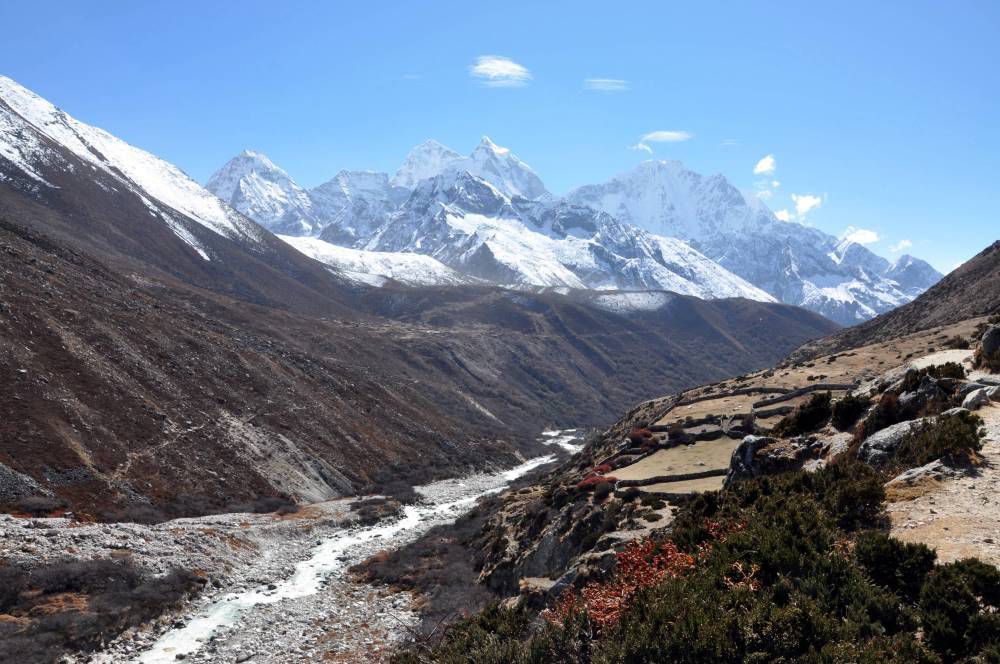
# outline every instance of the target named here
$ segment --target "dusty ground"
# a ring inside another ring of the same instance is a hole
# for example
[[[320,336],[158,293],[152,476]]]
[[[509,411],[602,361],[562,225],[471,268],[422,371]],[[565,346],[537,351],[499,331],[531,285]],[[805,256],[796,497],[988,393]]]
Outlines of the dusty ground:
[[[993,405],[976,412],[985,420],[987,435],[982,453],[983,463],[975,474],[959,478],[924,484],[918,496],[910,500],[899,500],[888,505],[888,511],[892,520],[892,535],[904,541],[925,543],[937,550],[939,561],[946,562],[973,556],[995,565],[1000,565],[1000,405]]]

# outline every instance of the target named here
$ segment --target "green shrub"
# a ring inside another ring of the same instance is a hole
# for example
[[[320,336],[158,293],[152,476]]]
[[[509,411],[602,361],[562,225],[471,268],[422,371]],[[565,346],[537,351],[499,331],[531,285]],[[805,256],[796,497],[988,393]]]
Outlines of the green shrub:
[[[1000,644],[1000,590],[1000,571],[979,561],[969,559],[941,566],[929,576],[920,593],[919,603],[920,617],[926,642],[948,662],[974,654],[988,646],[995,648]]]
[[[898,395],[893,392],[886,392],[880,397],[879,401],[858,427],[855,432],[855,440],[859,442],[881,430],[906,419],[906,414],[899,403]]]
[[[611,494],[612,488],[612,484],[606,481],[602,481],[594,486],[594,502],[597,503],[603,502]]]
[[[935,379],[964,379],[966,376],[966,372],[963,366],[955,362],[947,362],[940,365],[934,365],[917,370],[913,369],[909,370],[904,377],[900,392],[908,392],[917,390],[925,377],[929,377]]]
[[[899,594],[909,601],[916,601],[927,574],[933,569],[937,553],[922,544],[903,543],[879,532],[867,532],[858,537],[854,551],[857,561],[875,583]]]
[[[939,417],[922,425],[919,429],[905,438],[896,453],[896,460],[899,464],[907,466],[919,466],[944,457],[960,458],[979,451],[982,447],[982,439],[986,433],[982,430],[983,421],[977,416],[968,412],[961,412],[954,415]]]
[[[833,404],[831,422],[836,429],[843,431],[849,428],[856,423],[861,416],[867,412],[871,405],[871,400],[867,397],[848,395]]]
[[[814,393],[811,398],[800,406],[791,414],[782,419],[774,428],[772,434],[780,436],[794,436],[809,433],[822,427],[830,418],[832,413],[830,392]]]

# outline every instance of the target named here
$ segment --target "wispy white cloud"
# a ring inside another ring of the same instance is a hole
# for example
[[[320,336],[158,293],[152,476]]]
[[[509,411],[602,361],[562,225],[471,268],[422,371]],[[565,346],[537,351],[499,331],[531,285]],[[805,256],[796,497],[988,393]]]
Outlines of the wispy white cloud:
[[[477,57],[475,65],[470,66],[470,74],[480,80],[482,84],[491,87],[520,87],[526,85],[532,78],[531,72],[524,66],[506,57],[493,55],[485,55]]]
[[[729,138],[730,139],[725,139],[719,144],[724,147],[729,147],[738,146],[742,143],[737,139]]]
[[[419,80],[423,78],[424,77],[420,74],[415,74],[411,73],[409,74],[405,74],[401,77],[405,80]]]
[[[776,161],[773,154],[768,154],[757,162],[753,170],[753,174],[758,175],[773,175],[776,169]]]
[[[631,149],[644,151],[650,153],[654,152],[648,143],[677,142],[681,142],[689,140],[694,136],[689,132],[680,130],[659,130],[646,133],[640,138],[638,143],[630,148]]]
[[[898,253],[912,247],[912,242],[908,239],[902,239],[897,243],[889,247],[890,251],[893,253]]]
[[[879,241],[879,237],[878,233],[872,230],[849,226],[843,233],[842,238],[863,245],[871,244]]]
[[[689,140],[694,136],[686,131],[678,130],[659,130],[650,132],[641,137],[640,143],[657,142],[681,142]]]
[[[625,91],[629,89],[628,81],[619,79],[599,78],[591,78],[583,80],[585,89],[606,92],[616,92]]]
[[[780,182],[776,180],[759,179],[754,182],[754,189],[758,198],[765,201],[772,199],[777,190],[780,186]]]
[[[788,209],[783,209],[775,212],[775,217],[781,221],[788,222],[792,221],[792,216]]]
[[[823,201],[823,197],[810,194],[799,195],[795,194],[790,194],[795,206],[797,215],[802,216],[822,205]]]

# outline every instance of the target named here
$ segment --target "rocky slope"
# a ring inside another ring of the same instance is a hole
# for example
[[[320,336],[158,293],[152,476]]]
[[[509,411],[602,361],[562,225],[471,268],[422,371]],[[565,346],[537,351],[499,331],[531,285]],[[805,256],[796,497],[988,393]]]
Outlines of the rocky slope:
[[[998,480],[994,471],[1000,416],[1000,377],[975,361],[1000,339],[1000,317],[962,316],[984,310],[934,293],[981,292],[987,301],[995,283],[996,246],[991,246],[954,277],[949,277],[910,307],[923,313],[925,322],[912,331],[904,322],[886,326],[865,344],[813,353],[771,369],[754,372],[639,403],[561,467],[535,483],[505,494],[478,516],[478,527],[460,523],[452,533],[435,533],[436,541],[465,552],[475,562],[464,578],[490,588],[498,597],[519,596],[525,606],[559,611],[559,598],[569,589],[606,579],[631,543],[670,536],[676,520],[691,505],[709,508],[724,501],[725,489],[745,480],[857,464],[883,486],[887,501],[879,513],[894,537],[934,547],[942,564],[970,556],[992,563],[1000,559],[997,537],[983,535],[991,527],[990,492]],[[372,578],[393,579],[436,572],[406,550],[368,567]],[[986,425],[981,434],[970,412],[981,416]],[[705,492],[722,491],[721,496],[698,497]]]
[[[1000,312],[1000,242],[994,242],[977,255],[956,269],[912,302],[869,321],[807,344],[793,354],[792,359],[797,360],[863,345],[945,324],[955,323],[964,319]]]

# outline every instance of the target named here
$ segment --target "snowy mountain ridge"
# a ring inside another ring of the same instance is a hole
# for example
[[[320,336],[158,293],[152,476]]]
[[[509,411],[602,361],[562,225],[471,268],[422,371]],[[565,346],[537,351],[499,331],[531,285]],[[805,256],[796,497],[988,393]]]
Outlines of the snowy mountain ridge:
[[[182,224],[167,211],[149,199],[147,195],[222,236],[255,244],[261,241],[260,228],[197,183],[175,166],[100,129],[78,121],[39,96],[7,77],[0,76],[0,108],[6,107],[10,112],[0,114],[0,153],[25,173],[39,181],[40,186],[53,187],[38,174],[34,165],[60,159],[58,155],[40,142],[34,132],[70,151],[95,169],[99,169],[142,197],[152,215],[162,218],[180,238],[189,244],[207,260],[208,256]]]
[[[705,176],[689,170],[679,161],[646,161],[604,183],[579,187],[560,199],[549,194],[536,174],[509,150],[485,137],[467,158],[432,139],[412,149],[392,179],[383,174],[376,189],[353,188],[350,194],[357,202],[326,213],[311,232],[334,244],[368,250],[418,253],[434,257],[455,270],[509,286],[562,286],[576,288],[671,289],[704,297],[740,295],[761,299],[763,293],[782,302],[804,306],[844,324],[853,324],[910,301],[942,277],[930,265],[909,255],[892,262],[857,244],[797,223],[779,221],[759,197],[742,193],[722,175]],[[709,272],[701,258],[722,268]]]

